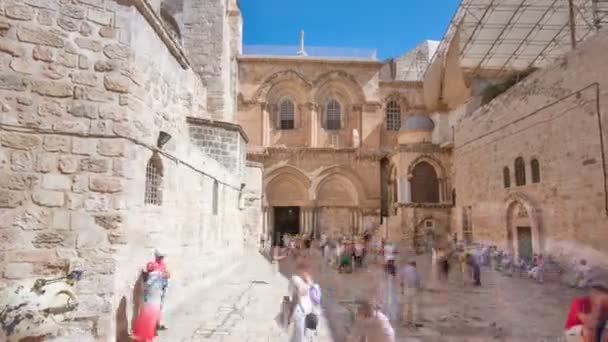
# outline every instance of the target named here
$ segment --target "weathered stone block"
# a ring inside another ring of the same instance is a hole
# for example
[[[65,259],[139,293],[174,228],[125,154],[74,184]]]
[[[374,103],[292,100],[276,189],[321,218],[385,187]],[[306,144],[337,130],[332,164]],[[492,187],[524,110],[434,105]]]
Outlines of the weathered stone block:
[[[54,60],[54,54],[52,49],[47,47],[41,46],[35,46],[33,49],[33,58],[36,60],[47,62],[53,62]]]
[[[131,85],[131,82],[129,78],[117,73],[112,73],[104,75],[104,85],[107,90],[120,93],[128,93]]]
[[[26,198],[23,192],[4,190],[0,190],[0,208],[14,208],[18,207],[22,205]]]
[[[16,216],[14,221],[13,226],[19,228],[23,230],[39,230],[46,229],[49,225],[52,218],[52,214],[50,210],[46,208],[34,207],[29,207],[29,206],[25,208],[24,207],[23,211]]]
[[[67,193],[66,198],[66,205],[69,210],[77,210],[82,208],[84,204],[84,195],[80,194],[72,193]],[[86,188],[86,183],[85,185],[85,190]]]
[[[112,121],[106,120],[93,120],[91,121],[90,130],[91,134],[106,135],[112,135],[113,132],[112,127]]]
[[[111,102],[113,99],[113,94],[105,91],[100,91],[95,89],[82,87],[79,86],[74,88],[74,99],[81,100],[85,100],[93,102]]]
[[[57,21],[58,26],[64,30],[70,32],[75,32],[79,30],[79,23],[78,21],[68,17],[64,16],[61,16]]]
[[[116,35],[116,29],[110,26],[104,26],[100,28],[99,32],[99,36],[106,38],[114,38]]]
[[[23,97],[21,96],[16,98],[17,103],[25,106],[29,106],[33,104],[33,100],[29,97]]]
[[[24,91],[27,87],[27,82],[21,77],[14,74],[10,74],[0,73],[0,89],[10,90],[17,91]]]
[[[82,193],[88,190],[88,176],[84,175],[75,175],[73,178],[72,191],[75,193]]]
[[[59,52],[56,56],[56,63],[65,67],[70,68],[76,68],[78,65],[78,61],[79,55],[75,53]]]
[[[6,53],[15,57],[19,57],[24,56],[25,52],[24,48],[14,41],[3,37],[0,37],[0,51]]]
[[[35,263],[47,261],[54,261],[57,257],[55,251],[49,250],[25,250],[21,251],[16,251],[8,253],[8,259],[22,262],[27,263]]]
[[[38,114],[42,116],[48,116],[52,115],[56,116],[60,116],[65,112],[65,108],[61,102],[54,100],[46,100],[38,105]]]
[[[125,148],[124,142],[120,140],[101,140],[98,145],[98,153],[103,156],[108,156],[112,157],[119,156],[123,156]]]
[[[80,230],[87,230],[94,226],[93,216],[88,213],[79,211],[77,212],[72,212],[70,215],[70,226],[71,230],[79,231]]]
[[[92,33],[93,28],[92,27],[89,23],[85,22],[83,22],[80,26],[79,32],[82,36],[89,37]]]
[[[3,276],[7,279],[15,280],[28,278],[32,277],[34,272],[34,268],[33,264],[29,263],[10,263],[5,265]]]
[[[41,138],[38,136],[30,134],[24,134],[8,132],[3,132],[0,137],[2,146],[8,147],[13,149],[26,150],[32,150],[41,145]]]
[[[50,207],[60,207],[64,205],[65,201],[65,197],[63,192],[57,191],[35,190],[32,195],[33,202],[41,206]]]
[[[84,70],[85,69],[89,69],[89,61],[88,57],[84,55],[80,55],[79,58],[79,62],[78,66],[79,68]]]
[[[70,147],[70,137],[64,136],[45,136],[43,145],[45,150],[49,152],[70,152],[71,148]]]
[[[84,172],[104,173],[109,171],[109,160],[107,159],[87,158],[83,158],[80,162],[80,170]]]
[[[76,157],[72,156],[61,156],[59,159],[59,171],[65,174],[70,174],[75,173],[78,169],[78,164],[79,166],[78,160]]]
[[[97,141],[93,139],[73,138],[72,147],[72,153],[82,155],[90,155],[95,153],[97,148]]]
[[[98,72],[109,72],[120,69],[121,66],[119,62],[114,60],[100,60],[95,62],[94,66],[94,70]]]
[[[10,5],[5,7],[5,13],[6,17],[13,19],[26,21],[34,19],[34,12],[31,7],[23,5]]]
[[[86,10],[84,7],[73,5],[65,5],[60,8],[60,13],[66,16],[76,19],[84,19],[86,14]]]
[[[125,120],[127,116],[125,112],[125,110],[120,107],[116,106],[104,106],[99,109],[99,117],[102,119],[108,119],[114,121],[123,121]]]
[[[66,210],[54,210],[52,215],[52,220],[50,228],[52,229],[61,230],[69,230],[70,228],[70,211]]]
[[[63,66],[55,64],[48,64],[42,68],[42,72],[43,76],[52,80],[59,80],[64,78],[67,74],[67,70]]]
[[[73,96],[73,86],[67,83],[51,81],[42,81],[38,80],[32,82],[32,91],[41,95],[46,96],[62,98],[69,97]]]
[[[47,153],[43,153],[45,154],[38,154],[36,158],[36,162],[35,169],[37,172],[46,173],[51,172],[57,169],[57,159],[55,155],[53,154]]]
[[[48,10],[39,10],[37,18],[38,23],[44,26],[51,26],[53,23],[54,12],[52,12]]]
[[[45,174],[42,178],[42,188],[48,190],[68,190],[71,188],[72,182],[69,176],[61,175],[49,174]]]
[[[65,43],[62,37],[56,33],[48,30],[44,30],[36,29],[25,26],[20,26],[17,31],[17,37],[20,41],[34,44],[50,46],[58,48],[63,48]]]
[[[110,25],[112,22],[113,14],[109,12],[103,11],[101,10],[89,9],[87,15],[87,19],[93,22],[103,25]]]
[[[21,58],[19,59],[12,59],[10,63],[10,68],[15,71],[23,74],[28,75],[32,74],[32,70],[34,70],[34,68],[33,64],[26,60]]]
[[[91,177],[90,180],[89,188],[91,191],[105,193],[114,193],[122,191],[123,187],[121,179],[108,177]]]
[[[13,190],[25,190],[30,189],[33,184],[37,178],[35,175],[31,175],[19,173],[14,173],[0,172],[0,188],[8,189]]]
[[[60,132],[64,132],[84,134],[88,133],[89,127],[88,120],[84,121],[67,121],[67,120],[53,125],[53,130]]]
[[[115,44],[109,44],[104,47],[103,51],[106,56],[111,59],[126,60],[132,57],[132,52],[129,47],[121,45]]]
[[[103,45],[101,41],[98,40],[85,38],[77,37],[75,40],[76,45],[83,49],[88,50],[95,52],[99,52],[103,49]]]
[[[98,117],[98,109],[97,105],[91,104],[87,102],[76,101],[68,108],[68,112],[74,116],[79,117],[84,117],[94,119]]]
[[[41,232],[36,235],[32,241],[32,245],[37,248],[42,248],[49,249],[56,248],[61,246],[66,247],[72,246],[75,244],[65,240],[69,238],[70,233],[55,231],[49,231],[47,232]]]
[[[110,195],[106,194],[90,194],[85,200],[84,206],[86,211],[91,212],[104,212],[108,211],[112,209],[112,200]]]

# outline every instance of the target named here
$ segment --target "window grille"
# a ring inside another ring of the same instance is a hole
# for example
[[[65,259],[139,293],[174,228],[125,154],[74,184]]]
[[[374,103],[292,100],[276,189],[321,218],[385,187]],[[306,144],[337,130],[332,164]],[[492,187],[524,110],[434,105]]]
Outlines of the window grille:
[[[511,185],[510,175],[510,171],[508,167],[504,167],[503,170],[503,178],[504,188],[509,188]]]
[[[162,205],[162,186],[163,170],[162,161],[158,153],[154,153],[150,159],[147,164],[146,171],[145,196],[144,200],[145,204],[157,205],[158,206]]]
[[[213,190],[212,207],[212,211],[213,215],[217,215],[218,213],[218,203],[219,189],[219,185],[217,181],[218,180],[214,181]]]
[[[401,125],[401,116],[400,105],[395,101],[391,101],[387,104],[386,113],[386,118],[387,130],[398,131]]]
[[[284,100],[279,104],[280,129],[295,129],[295,106],[291,100]]]
[[[515,161],[515,177],[516,185],[518,186],[522,186],[526,184],[525,165],[524,159],[522,157],[518,157]]]
[[[537,159],[532,159],[531,164],[532,179],[532,183],[540,183],[541,178],[540,171],[540,167],[539,163]]]
[[[330,100],[326,106],[326,128],[330,130],[337,130],[341,129],[341,105],[335,100]]]

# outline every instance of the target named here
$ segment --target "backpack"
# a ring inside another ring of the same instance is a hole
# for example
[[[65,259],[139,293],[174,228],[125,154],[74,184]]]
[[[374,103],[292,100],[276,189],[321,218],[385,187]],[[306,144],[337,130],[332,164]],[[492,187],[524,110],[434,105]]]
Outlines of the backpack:
[[[314,283],[310,285],[309,290],[309,296],[312,303],[312,304],[317,306],[321,304],[321,296],[322,296],[320,287],[318,284]]]
[[[318,325],[318,316],[314,313],[310,313],[305,316],[305,328],[311,330],[316,330]]]

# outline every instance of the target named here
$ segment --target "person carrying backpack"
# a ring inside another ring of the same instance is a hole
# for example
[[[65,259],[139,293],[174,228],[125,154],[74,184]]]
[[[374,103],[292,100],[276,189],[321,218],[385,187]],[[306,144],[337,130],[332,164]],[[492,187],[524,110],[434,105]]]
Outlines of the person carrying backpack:
[[[292,325],[292,333],[289,342],[301,342],[310,341],[314,332],[316,331],[319,321],[319,316],[321,296],[321,291],[319,285],[314,282],[311,273],[311,267],[307,260],[300,260],[296,266],[296,271],[290,280],[289,289],[293,306]]]

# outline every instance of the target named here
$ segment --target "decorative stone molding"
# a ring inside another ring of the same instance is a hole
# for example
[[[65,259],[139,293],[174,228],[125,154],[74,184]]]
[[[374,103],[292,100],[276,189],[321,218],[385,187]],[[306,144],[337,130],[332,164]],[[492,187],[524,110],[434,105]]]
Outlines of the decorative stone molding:
[[[418,208],[437,209],[450,209],[454,206],[450,203],[398,203],[397,205],[401,208]]]
[[[191,117],[187,117],[186,120],[187,123],[193,125],[205,126],[209,126],[221,128],[232,131],[238,131],[241,136],[246,142],[250,142],[248,137],[240,125],[232,123],[201,118]]]

